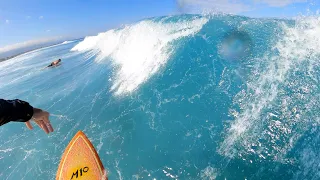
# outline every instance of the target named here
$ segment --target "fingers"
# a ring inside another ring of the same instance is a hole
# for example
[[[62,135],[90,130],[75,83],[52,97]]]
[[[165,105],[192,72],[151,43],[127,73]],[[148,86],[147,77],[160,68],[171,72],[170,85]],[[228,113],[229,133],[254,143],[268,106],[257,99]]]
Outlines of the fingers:
[[[47,133],[48,135],[49,131],[49,130],[47,126],[44,121],[41,122],[42,124],[41,128],[46,132],[44,133]]]
[[[49,120],[49,115],[51,115],[47,112],[40,109],[34,108],[34,120],[39,127],[46,133],[49,134],[47,133],[53,132],[53,128]],[[30,122],[29,124],[31,125]]]
[[[25,122],[25,123],[28,129],[32,130],[33,128],[30,121],[29,121]]]
[[[44,127],[43,128],[46,133],[48,133],[53,132],[53,128],[49,120],[47,121],[43,121],[43,125]]]
[[[46,133],[48,134],[49,132],[48,128],[44,122],[43,120],[37,120],[39,121],[35,121],[40,128]]]
[[[48,124],[47,125],[49,132],[53,132],[54,131],[52,125],[50,123]]]
[[[49,112],[48,114],[47,112],[48,116],[45,116],[44,118],[44,122],[47,127],[49,131],[49,132],[53,132],[54,131],[52,126],[48,118],[49,116]]]

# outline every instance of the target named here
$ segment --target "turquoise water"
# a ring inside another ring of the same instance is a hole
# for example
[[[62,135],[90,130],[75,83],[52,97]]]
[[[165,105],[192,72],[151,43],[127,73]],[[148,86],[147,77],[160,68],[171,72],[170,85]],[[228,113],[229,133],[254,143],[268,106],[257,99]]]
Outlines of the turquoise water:
[[[95,146],[108,173],[110,179],[289,179],[319,179],[319,102],[319,97],[320,19],[316,17],[305,17],[294,20],[255,19],[237,16],[218,15],[214,16],[184,15],[149,19],[79,40],[67,42],[50,47],[37,50],[0,63],[0,97],[7,99],[17,98],[28,101],[34,106],[49,111],[55,132],[48,136],[38,128],[30,132],[22,123],[10,123],[0,128],[0,179],[54,179],[63,150],[78,130],[83,130]],[[56,68],[42,69],[52,61],[62,58],[62,65]]]

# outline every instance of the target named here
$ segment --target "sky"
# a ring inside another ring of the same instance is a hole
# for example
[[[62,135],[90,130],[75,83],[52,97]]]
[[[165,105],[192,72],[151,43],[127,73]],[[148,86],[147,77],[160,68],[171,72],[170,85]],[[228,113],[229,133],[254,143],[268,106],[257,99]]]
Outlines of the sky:
[[[179,14],[184,13],[218,12],[222,12],[249,16],[254,17],[293,17],[307,12],[307,8],[314,12],[319,6],[319,0],[313,0],[309,1],[305,0],[0,0],[0,53],[22,46],[31,46],[40,42],[56,40],[79,38],[89,35],[95,35],[100,32],[104,32],[109,29],[114,28],[150,17]]]

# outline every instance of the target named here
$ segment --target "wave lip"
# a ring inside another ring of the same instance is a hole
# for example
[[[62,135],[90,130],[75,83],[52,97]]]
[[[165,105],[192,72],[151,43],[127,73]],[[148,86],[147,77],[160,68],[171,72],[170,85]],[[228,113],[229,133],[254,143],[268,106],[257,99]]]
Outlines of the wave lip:
[[[155,74],[161,67],[165,65],[175,49],[172,43],[181,38],[193,35],[200,31],[203,25],[207,23],[208,19],[204,17],[199,17],[197,18],[184,20],[177,22],[170,22],[147,20],[131,25],[119,30],[111,30],[104,33],[101,33],[96,36],[87,37],[73,48],[72,51],[89,52],[96,56],[96,61],[99,62],[110,59],[116,67],[116,70],[113,85],[110,89],[117,95],[129,93],[133,91]]]

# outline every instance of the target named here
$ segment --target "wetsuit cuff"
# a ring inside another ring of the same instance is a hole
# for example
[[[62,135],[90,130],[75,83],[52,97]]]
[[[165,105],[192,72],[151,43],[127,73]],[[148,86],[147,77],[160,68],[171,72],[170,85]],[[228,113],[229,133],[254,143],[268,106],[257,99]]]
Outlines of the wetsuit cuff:
[[[21,122],[25,122],[29,121],[32,117],[34,113],[33,110],[33,108],[29,103],[22,101],[20,109],[22,113],[20,114],[21,116],[17,118],[20,119]]]

